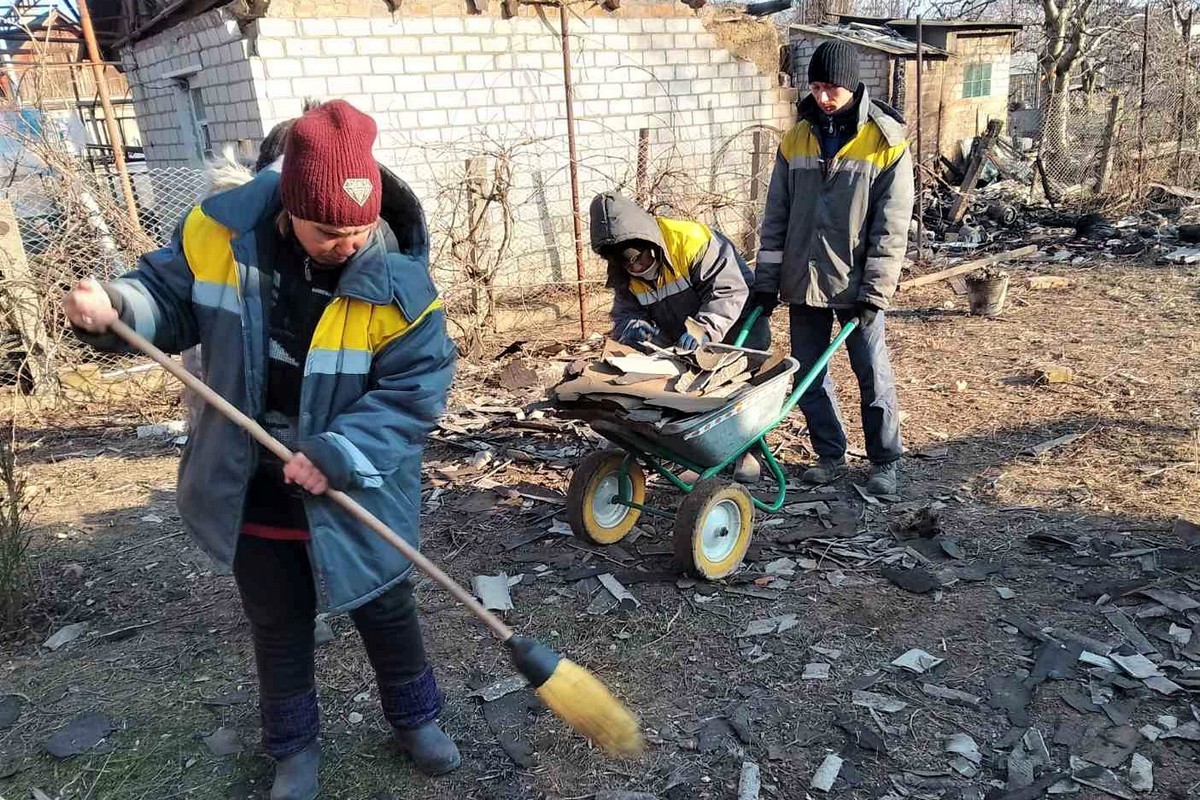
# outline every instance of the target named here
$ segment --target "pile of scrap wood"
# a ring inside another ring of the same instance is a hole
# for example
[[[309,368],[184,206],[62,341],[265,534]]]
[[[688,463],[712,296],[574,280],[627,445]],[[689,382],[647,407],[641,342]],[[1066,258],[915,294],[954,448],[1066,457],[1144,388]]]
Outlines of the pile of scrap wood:
[[[564,381],[553,389],[552,396],[560,407],[572,409],[621,409],[628,420],[653,423],[670,421],[681,416],[712,411],[729,403],[742,392],[762,382],[782,360],[778,356],[716,345],[707,345],[693,352],[654,348],[649,354],[610,340],[597,360],[577,360],[568,367]]]

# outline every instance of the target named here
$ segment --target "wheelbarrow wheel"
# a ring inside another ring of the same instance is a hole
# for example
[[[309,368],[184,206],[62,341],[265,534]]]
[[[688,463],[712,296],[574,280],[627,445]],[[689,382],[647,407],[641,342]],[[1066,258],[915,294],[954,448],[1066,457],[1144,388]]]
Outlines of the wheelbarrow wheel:
[[[588,455],[576,469],[569,485],[567,497],[567,515],[569,523],[576,536],[598,545],[614,544],[624,538],[635,526],[641,514],[640,510],[615,502],[619,498],[626,498],[641,506],[645,500],[645,475],[639,463],[631,460],[628,464],[626,477],[622,482],[621,467],[626,454],[619,450],[607,450]]]
[[[675,517],[673,539],[675,561],[680,568],[698,577],[709,579],[719,579],[732,574],[741,563],[748,549],[753,531],[754,511],[752,496],[743,486],[713,478],[698,483],[682,502]]]

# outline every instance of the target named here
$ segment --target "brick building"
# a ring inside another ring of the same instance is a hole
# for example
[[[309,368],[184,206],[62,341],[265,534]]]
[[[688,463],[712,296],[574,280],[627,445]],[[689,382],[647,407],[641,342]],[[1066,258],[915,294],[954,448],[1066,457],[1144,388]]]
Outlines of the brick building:
[[[487,183],[506,171],[510,220],[496,219],[515,243],[506,281],[524,283],[574,278],[561,44],[557,8],[512,4],[504,15],[497,4],[412,0],[391,13],[385,0],[272,0],[219,6],[131,27],[118,51],[130,83],[149,166],[197,165],[225,145],[241,142],[253,149],[270,126],[299,114],[304,99],[342,97],[375,116],[380,125],[376,157],[411,183],[426,205],[437,248],[453,238],[453,232],[436,230],[476,200],[456,190],[462,181]],[[728,208],[761,201],[761,187],[745,177],[753,163],[772,163],[751,153],[751,141],[769,149],[794,118],[795,92],[780,87],[779,75],[727,50],[694,9],[673,0],[625,0],[615,12],[588,3],[571,6],[570,36],[583,207],[595,192],[618,185],[634,193],[640,140],[650,153],[641,175],[648,201],[685,194],[716,196],[707,219],[743,241],[756,223],[752,214],[730,212]]]
[[[953,160],[960,154],[960,142],[985,131],[988,120],[1008,118],[1009,78],[1013,40],[1021,25],[1011,23],[932,20],[923,22],[922,151],[926,160],[942,155]],[[852,43],[860,53],[863,81],[873,97],[889,103],[903,113],[912,135],[916,136],[917,97],[916,82],[916,21],[842,16],[837,24],[790,26],[792,72],[798,86],[806,85],[805,71],[811,54],[822,41],[836,39]]]

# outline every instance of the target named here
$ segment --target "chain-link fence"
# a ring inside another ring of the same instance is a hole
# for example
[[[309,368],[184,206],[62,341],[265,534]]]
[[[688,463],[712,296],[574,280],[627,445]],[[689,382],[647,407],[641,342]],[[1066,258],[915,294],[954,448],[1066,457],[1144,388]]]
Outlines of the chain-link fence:
[[[416,155],[423,163],[395,168],[415,188],[424,205],[431,233],[433,273],[446,299],[454,335],[469,352],[477,352],[491,332],[543,328],[577,317],[578,288],[599,301],[605,279],[604,267],[587,244],[587,205],[596,190],[621,190],[657,214],[702,221],[725,233],[750,257],[756,248],[758,226],[781,130],[756,124],[711,141],[696,142],[668,127],[615,134],[598,150],[595,136],[580,139],[593,145],[579,152],[584,274],[579,282],[569,191],[566,135],[437,144]],[[209,180],[204,168],[131,168],[139,226],[132,226],[119,183],[110,170],[91,171],[84,161],[57,151],[41,161],[41,168],[0,188],[0,216],[8,213],[16,232],[0,255],[0,294],[3,298],[0,382],[36,388],[42,397],[103,412],[113,401],[129,406],[130,396],[173,400],[178,396],[163,373],[133,356],[98,353],[69,334],[60,307],[60,295],[82,277],[111,278],[133,267],[141,253],[166,243],[185,212],[207,193]],[[591,329],[604,328],[602,303],[597,302]]]
[[[170,233],[183,211],[200,197],[206,184],[201,169],[135,170],[132,178],[138,205],[139,227],[133,225],[113,176],[93,173],[62,153],[51,158],[40,171],[14,180],[0,189],[0,226],[7,234],[0,249],[0,338],[0,383],[35,392],[43,399],[103,412],[113,401],[132,406],[154,399],[166,377],[133,356],[95,351],[69,334],[59,301],[64,291],[84,277],[111,278],[132,268],[140,254],[168,240]],[[172,402],[173,392],[158,401]]]

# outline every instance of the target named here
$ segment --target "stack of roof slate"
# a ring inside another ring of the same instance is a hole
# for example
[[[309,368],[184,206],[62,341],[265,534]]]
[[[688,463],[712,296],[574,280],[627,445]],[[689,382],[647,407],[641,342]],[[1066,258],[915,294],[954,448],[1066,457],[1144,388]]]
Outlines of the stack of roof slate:
[[[726,405],[769,373],[783,359],[766,353],[709,345],[692,352],[650,346],[648,353],[610,341],[597,359],[574,361],[567,369],[565,379],[552,390],[552,396],[560,406],[574,410],[589,408],[621,409],[630,421],[657,422],[711,411]]]

